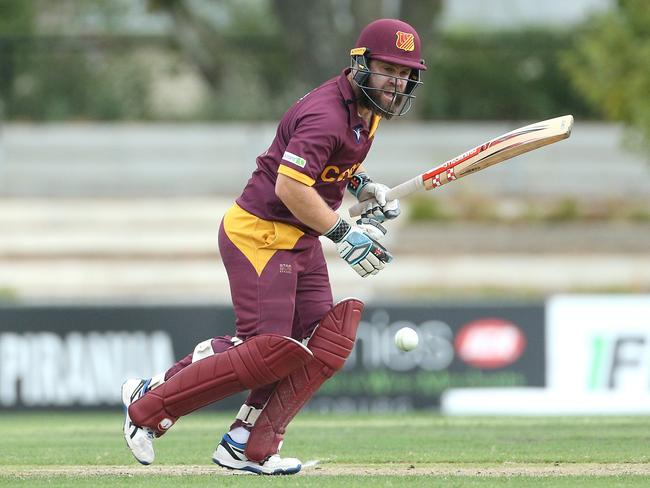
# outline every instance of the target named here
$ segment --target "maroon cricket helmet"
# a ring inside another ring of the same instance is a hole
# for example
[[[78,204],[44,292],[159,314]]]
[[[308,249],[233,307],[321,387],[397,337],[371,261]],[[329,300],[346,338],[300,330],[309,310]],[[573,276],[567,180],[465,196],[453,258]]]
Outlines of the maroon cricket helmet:
[[[389,63],[401,65],[419,70],[427,70],[424,61],[421,57],[421,45],[419,36],[415,29],[407,23],[397,19],[379,19],[368,24],[361,33],[352,52],[360,54],[360,49],[365,48],[365,55],[370,59],[375,59]]]
[[[370,108],[378,115],[388,118],[406,114],[410,109],[415,98],[414,91],[422,82],[420,78],[420,72],[426,70],[425,62],[421,57],[421,46],[420,39],[414,28],[405,22],[395,19],[379,19],[367,25],[361,33],[354,48],[350,51],[353,74],[352,80],[364,95],[360,102]],[[410,74],[406,80],[407,84],[403,92],[397,92],[397,81],[405,79],[393,76],[396,82],[391,90],[371,86],[369,81],[371,76],[391,76],[370,70],[370,60],[375,60],[396,65],[404,66],[411,69]],[[381,92],[394,95],[390,106],[383,106],[376,100]]]

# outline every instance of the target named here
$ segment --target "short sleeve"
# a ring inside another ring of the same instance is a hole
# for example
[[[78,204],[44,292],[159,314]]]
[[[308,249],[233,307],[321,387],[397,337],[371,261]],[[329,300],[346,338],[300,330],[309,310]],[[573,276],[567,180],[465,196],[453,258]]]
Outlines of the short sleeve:
[[[325,114],[310,114],[302,117],[292,135],[282,156],[278,172],[308,185],[313,186],[332,155],[335,151],[338,144],[337,131],[331,115]]]

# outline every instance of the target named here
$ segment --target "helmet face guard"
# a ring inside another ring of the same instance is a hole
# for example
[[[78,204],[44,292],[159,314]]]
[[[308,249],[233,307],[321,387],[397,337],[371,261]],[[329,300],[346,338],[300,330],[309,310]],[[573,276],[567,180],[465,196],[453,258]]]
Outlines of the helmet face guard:
[[[411,68],[411,73],[408,79],[376,72],[370,70],[370,61],[372,57],[369,51],[365,48],[356,48],[351,50],[351,67],[354,71],[353,80],[363,93],[367,101],[369,101],[374,111],[380,115],[389,117],[405,115],[411,108],[415,96],[413,93],[418,86],[422,84],[419,69]],[[370,86],[369,82],[371,75],[387,78],[393,78],[395,82],[392,90],[383,89]],[[372,95],[378,93],[387,93],[393,95],[393,100],[389,108],[383,107],[376,102]],[[404,92],[397,91],[398,81],[406,81],[406,86]]]

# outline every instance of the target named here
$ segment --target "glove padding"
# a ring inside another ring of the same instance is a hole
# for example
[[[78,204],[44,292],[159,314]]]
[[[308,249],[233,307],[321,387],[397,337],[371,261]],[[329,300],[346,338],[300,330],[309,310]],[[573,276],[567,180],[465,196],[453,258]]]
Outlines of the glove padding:
[[[337,250],[339,254],[360,276],[364,277],[376,274],[388,263],[394,258],[389,251],[384,248],[381,244],[371,237],[370,232],[382,232],[379,230],[372,231],[367,226],[376,228],[375,224],[364,223],[359,226],[351,226],[340,218],[337,224],[324,235],[336,243]]]
[[[366,233],[363,228],[354,226],[348,232],[337,245],[337,250],[339,254],[360,276],[364,277],[376,274],[388,263],[392,260],[392,255],[380,244]]]
[[[359,200],[363,205],[360,216],[374,219],[380,222],[390,219],[395,219],[400,215],[401,211],[400,204],[398,199],[390,200],[386,200],[386,195],[390,188],[384,184],[371,182],[365,185],[359,193]]]
[[[379,241],[383,239],[387,233],[387,229],[383,226],[382,226],[380,222],[373,218],[361,217],[356,222],[357,227],[361,228],[370,238],[376,241]]]
[[[356,197],[359,202],[363,204],[361,211],[361,216],[374,219],[380,222],[398,217],[401,212],[399,199],[387,200],[386,195],[390,188],[385,185],[373,182],[365,172],[354,175],[348,184],[349,191]]]

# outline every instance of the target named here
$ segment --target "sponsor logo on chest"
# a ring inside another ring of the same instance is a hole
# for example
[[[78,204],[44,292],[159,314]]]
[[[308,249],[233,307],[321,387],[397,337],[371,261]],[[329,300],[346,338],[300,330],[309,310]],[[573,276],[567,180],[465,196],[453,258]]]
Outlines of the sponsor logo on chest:
[[[323,170],[320,175],[320,179],[325,182],[340,182],[344,180],[349,179],[353,176],[357,169],[362,163],[356,163],[347,169],[343,170],[339,167],[334,165],[327,165]]]
[[[361,142],[361,137],[362,127],[360,126],[357,126],[351,130],[354,132],[356,138],[356,142],[359,143]]]

